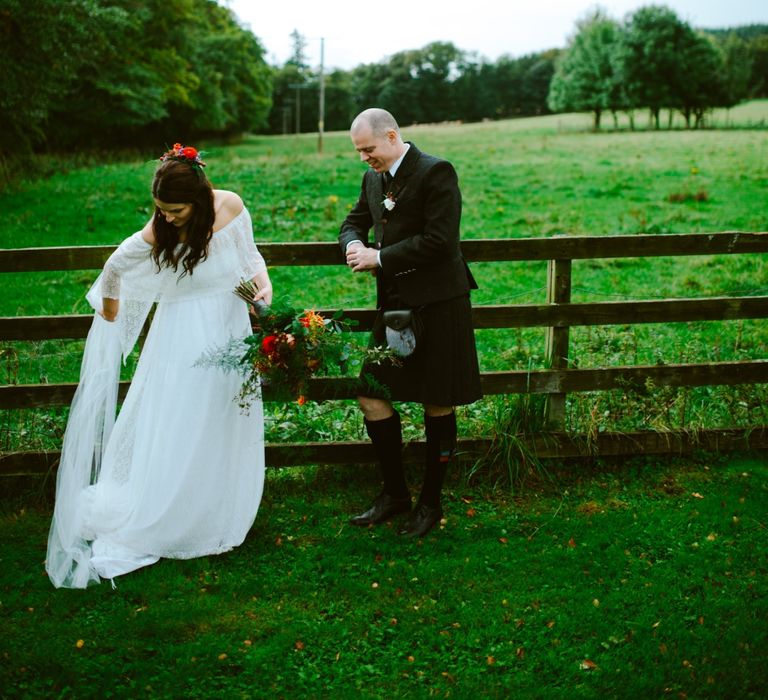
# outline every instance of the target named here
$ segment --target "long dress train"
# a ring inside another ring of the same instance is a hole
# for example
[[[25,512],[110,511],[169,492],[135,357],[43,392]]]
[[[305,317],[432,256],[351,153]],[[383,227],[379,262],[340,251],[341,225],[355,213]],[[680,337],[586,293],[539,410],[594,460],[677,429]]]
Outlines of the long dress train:
[[[251,333],[246,305],[232,291],[240,279],[249,279],[266,267],[253,241],[251,219],[246,209],[212,237],[207,256],[189,275],[166,267],[159,271],[150,257],[151,247],[138,233],[125,240],[109,260],[87,297],[97,310],[103,296],[120,299],[118,321],[110,324],[96,314],[86,345],[78,390],[72,404],[59,467],[55,510],[50,532],[46,568],[55,586],[82,588],[102,578],[112,578],[164,558],[188,558],[224,552],[242,543],[254,520],[261,499],[264,477],[263,415],[260,400],[243,414],[236,399],[242,378],[218,368],[196,364],[206,351]],[[115,412],[120,356],[130,352],[153,302],[158,303],[131,385],[115,421]]]

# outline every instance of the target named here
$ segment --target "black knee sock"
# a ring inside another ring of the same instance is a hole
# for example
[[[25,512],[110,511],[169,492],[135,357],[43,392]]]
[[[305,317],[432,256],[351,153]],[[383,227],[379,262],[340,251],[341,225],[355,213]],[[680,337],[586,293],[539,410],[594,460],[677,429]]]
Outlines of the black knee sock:
[[[395,498],[409,498],[409,493],[405,479],[402,461],[402,444],[400,415],[396,410],[391,417],[382,420],[372,421],[364,419],[365,426],[379,461],[380,469],[384,484],[384,492]]]
[[[424,482],[419,502],[435,508],[440,506],[442,488],[449,462],[456,448],[457,440],[457,430],[455,412],[447,415],[435,417],[425,415],[426,452],[427,452]]]

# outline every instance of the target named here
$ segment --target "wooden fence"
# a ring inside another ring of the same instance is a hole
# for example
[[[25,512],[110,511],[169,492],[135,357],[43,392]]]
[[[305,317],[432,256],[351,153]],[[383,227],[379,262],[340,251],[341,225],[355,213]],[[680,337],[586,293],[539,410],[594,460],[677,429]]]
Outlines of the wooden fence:
[[[482,385],[485,395],[519,393],[548,394],[549,430],[522,438],[527,450],[541,458],[600,456],[664,453],[681,454],[695,449],[714,450],[768,448],[768,426],[761,425],[743,429],[656,432],[601,433],[596,436],[566,434],[561,428],[568,393],[640,388],[651,382],[656,386],[683,387],[768,382],[768,359],[644,366],[625,366],[583,369],[569,367],[569,329],[574,326],[619,325],[767,318],[768,296],[739,296],[571,303],[571,273],[573,260],[665,256],[761,254],[768,252],[768,233],[711,233],[504,240],[490,239],[464,241],[461,246],[468,262],[515,261],[547,261],[547,303],[475,306],[473,319],[476,329],[540,327],[547,328],[547,370],[482,372]],[[88,246],[0,250],[0,272],[56,271],[100,268],[115,246]],[[335,442],[331,443],[272,443],[267,445],[267,465],[286,466],[313,463],[352,463],[373,461],[368,442]],[[91,315],[0,317],[0,341],[85,338],[91,323]],[[0,385],[0,410],[69,405],[76,388],[76,383]],[[336,243],[266,243],[259,246],[271,266],[338,265],[344,263]],[[0,475],[41,475],[58,463],[59,452],[0,452]],[[317,400],[354,398],[354,378],[313,378],[309,396]],[[494,441],[490,437],[460,440],[460,451],[474,455],[486,452]],[[360,330],[370,329],[375,311],[371,309],[345,309],[345,315],[358,321]],[[416,441],[406,447],[406,460],[420,459],[424,445]],[[128,383],[123,381],[121,391],[124,396]],[[323,313],[333,313],[332,309],[318,309]]]

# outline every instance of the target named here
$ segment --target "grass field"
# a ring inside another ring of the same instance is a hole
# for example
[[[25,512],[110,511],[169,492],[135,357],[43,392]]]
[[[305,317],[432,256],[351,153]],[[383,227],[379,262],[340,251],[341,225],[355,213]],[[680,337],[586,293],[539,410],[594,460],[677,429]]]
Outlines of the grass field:
[[[454,476],[449,483],[444,527],[419,543],[402,542],[389,527],[359,530],[345,521],[371,487],[369,472],[351,469],[309,469],[270,476],[258,518],[244,545],[228,554],[185,561],[164,560],[147,569],[85,591],[53,590],[42,569],[49,510],[5,502],[0,521],[0,696],[11,698],[468,698],[764,698],[768,688],[767,577],[768,465],[764,459],[735,456],[724,459],[705,458],[668,463],[630,462],[614,469],[569,467],[517,496]]]
[[[745,105],[712,118],[735,128],[699,131],[585,132],[590,120],[582,114],[467,125],[415,126],[403,130],[422,149],[450,158],[459,172],[464,199],[463,234],[465,239],[723,231],[763,231],[768,229],[768,130],[748,127],[768,118],[768,100]],[[209,175],[216,186],[240,191],[252,214],[257,241],[334,241],[345,213],[356,198],[363,170],[345,133],[326,134],[324,154],[317,155],[315,135],[249,138],[233,146],[208,145]],[[115,244],[142,226],[151,212],[148,191],[156,153],[128,161],[59,172],[46,179],[22,181],[0,193],[0,247]],[[573,272],[573,301],[592,301],[728,295],[759,295],[768,293],[768,255],[575,261]],[[757,320],[728,322],[576,328],[572,330],[571,359],[581,367],[765,358],[768,339],[766,324]],[[721,427],[765,423],[768,398],[763,386],[692,389],[627,398],[625,392],[572,395],[567,408],[570,430]],[[5,275],[0,280],[0,316],[87,312],[84,294],[97,271]],[[334,267],[272,269],[276,293],[296,306],[345,307],[373,305],[373,281]],[[82,344],[77,342],[4,343],[1,366],[6,383],[76,381]],[[349,404],[297,407],[273,406],[268,419],[269,440],[360,438],[361,426]],[[481,287],[473,296],[474,304],[539,303],[545,300],[545,263],[484,263],[472,265]],[[481,331],[477,333],[482,370],[539,368],[545,364],[543,329]],[[6,416],[1,438],[5,449],[57,447],[66,411],[24,412]],[[464,412],[464,433],[485,433],[497,399],[487,399]]]
[[[53,590],[42,569],[51,503],[38,492],[0,498],[0,697],[17,698],[571,698],[764,698],[768,692],[767,551],[768,462],[763,455],[698,456],[683,460],[630,460],[622,464],[553,463],[511,491],[503,473],[466,464],[449,474],[443,527],[419,543],[402,542],[389,527],[359,531],[346,521],[377,488],[371,466],[270,470],[260,512],[244,545],[229,554],[186,561],[166,561],[87,591]],[[738,230],[767,231],[768,131],[759,127],[768,117],[768,101],[731,110],[726,131],[588,133],[589,117],[572,115],[473,125],[420,126],[403,130],[421,149],[452,159],[459,171],[464,199],[464,238]],[[234,146],[208,145],[209,174],[217,186],[240,191],[253,216],[257,241],[334,240],[343,214],[355,199],[362,170],[345,134],[329,134],[323,155],[316,155],[314,136],[250,138]],[[118,243],[148,218],[152,153],[126,162],[63,171],[0,191],[0,247]],[[575,262],[575,301],[768,293],[767,256]],[[569,427],[575,430],[635,429],[766,424],[768,399],[764,386],[571,395],[568,410]],[[573,331],[572,354],[581,366],[767,357],[768,330],[764,321],[579,329]],[[96,271],[2,276],[0,315],[86,313],[83,297]],[[267,406],[267,440],[362,438],[362,424],[352,401],[321,404]],[[363,306],[374,302],[371,282],[332,268],[272,270],[277,294],[305,306]],[[2,365],[5,382],[76,380],[81,343],[3,344]],[[473,264],[480,285],[475,304],[544,301],[543,264]],[[478,331],[482,369],[540,367],[544,361],[541,331]],[[67,410],[4,412],[3,449],[58,446]],[[462,435],[485,434],[525,402],[497,396],[460,411]],[[419,411],[403,405],[407,437],[421,437]]]

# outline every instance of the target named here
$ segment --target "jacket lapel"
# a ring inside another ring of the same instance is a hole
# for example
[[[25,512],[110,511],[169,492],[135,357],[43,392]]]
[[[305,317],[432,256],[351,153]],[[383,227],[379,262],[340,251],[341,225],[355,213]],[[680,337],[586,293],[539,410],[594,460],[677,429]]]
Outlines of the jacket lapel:
[[[420,152],[412,142],[407,142],[410,146],[399,168],[398,168],[392,183],[392,191],[395,197],[400,194],[407,184],[409,178],[416,168],[420,156]]]

